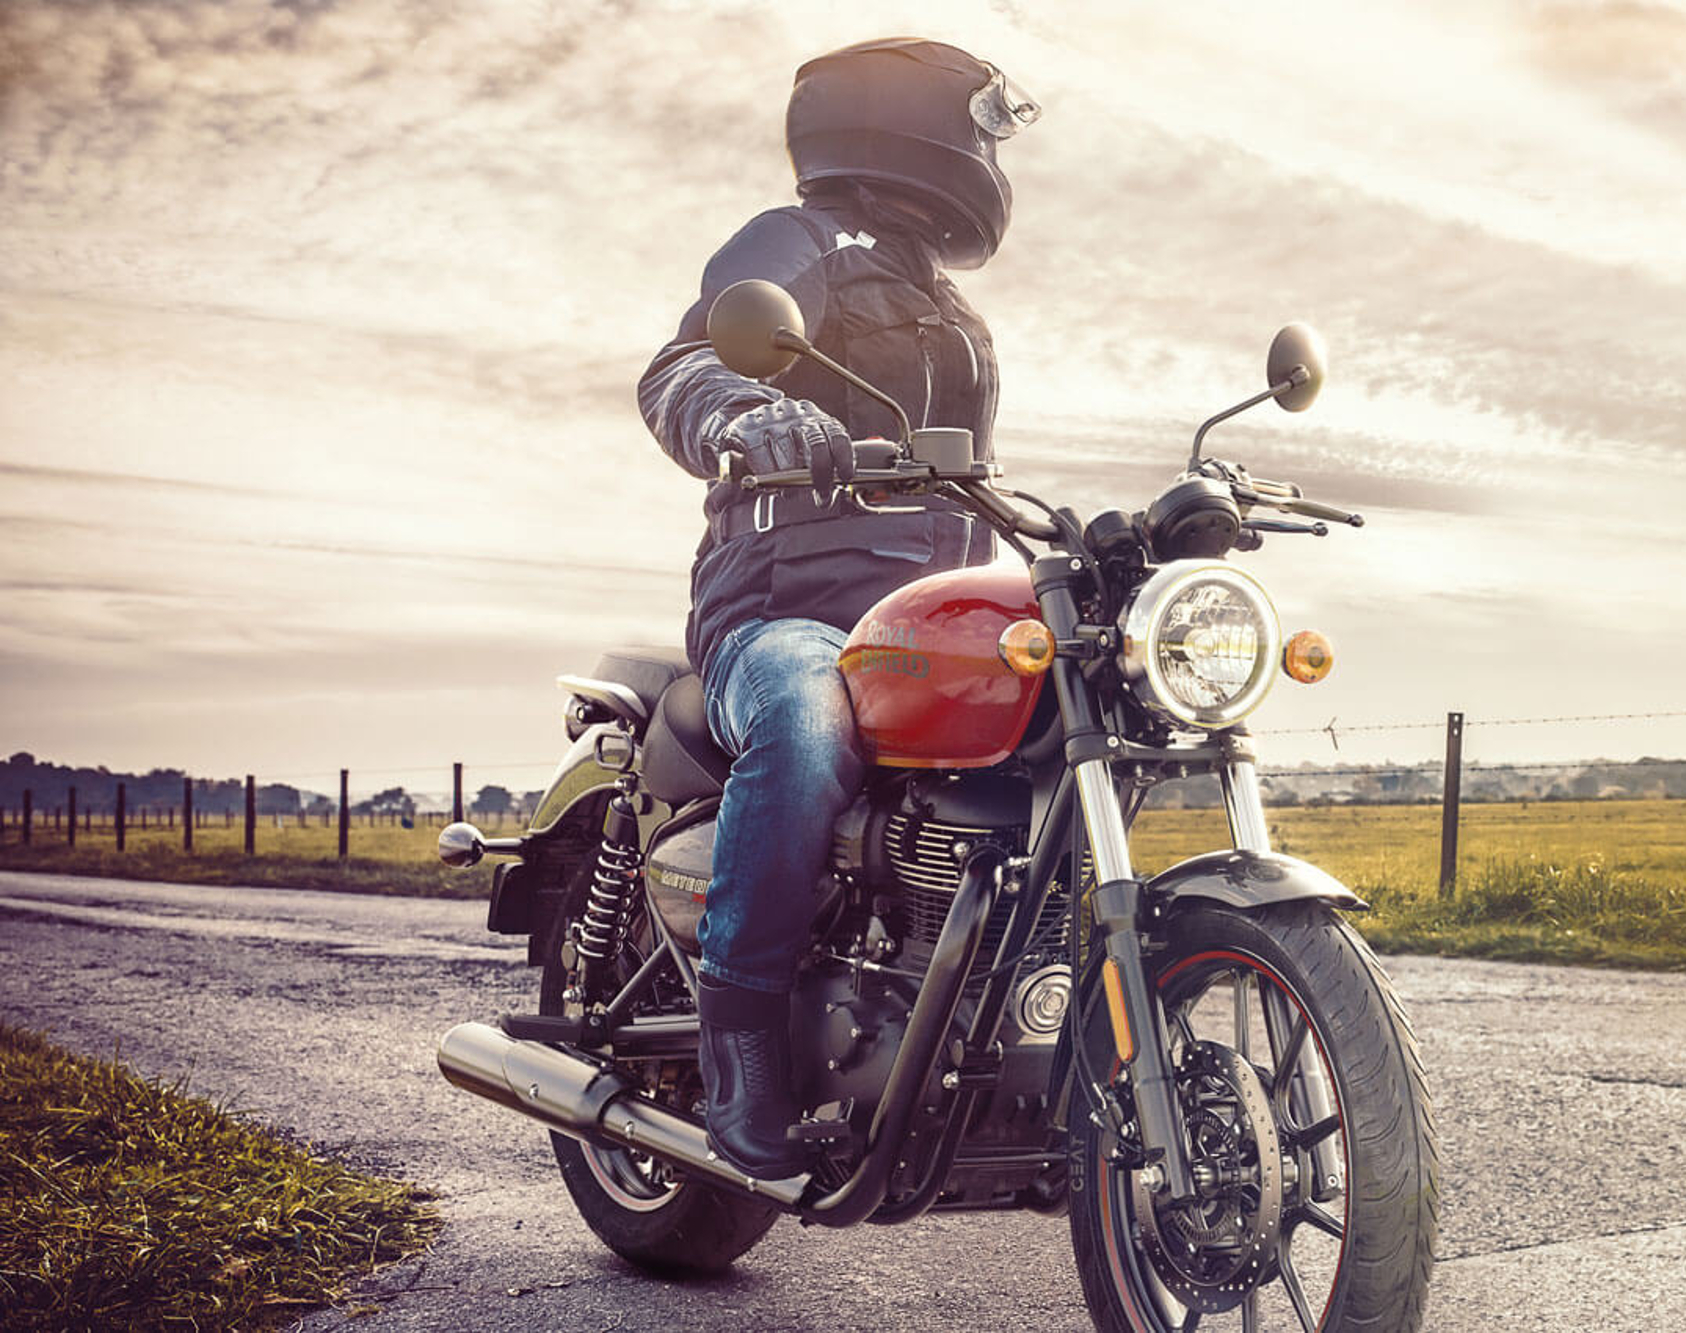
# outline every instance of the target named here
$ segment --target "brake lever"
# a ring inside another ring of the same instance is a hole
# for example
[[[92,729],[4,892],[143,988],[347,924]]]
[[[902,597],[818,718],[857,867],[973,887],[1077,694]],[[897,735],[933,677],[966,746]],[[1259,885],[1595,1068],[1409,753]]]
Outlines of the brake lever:
[[[1242,529],[1260,532],[1312,535],[1318,537],[1326,537],[1329,531],[1328,526],[1322,522],[1303,524],[1282,520],[1255,518],[1250,518],[1242,522]]]
[[[1231,491],[1238,504],[1249,508],[1257,506],[1358,528],[1364,526],[1364,516],[1296,495],[1280,494],[1262,491],[1255,482],[1250,484],[1231,483]],[[1294,526],[1283,531],[1307,531],[1311,529]]]

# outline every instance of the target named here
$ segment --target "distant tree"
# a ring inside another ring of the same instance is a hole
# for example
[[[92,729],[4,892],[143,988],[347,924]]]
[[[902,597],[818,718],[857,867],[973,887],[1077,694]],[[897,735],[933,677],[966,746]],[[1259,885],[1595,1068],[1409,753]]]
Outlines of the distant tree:
[[[414,802],[401,787],[386,789],[363,801],[354,803],[351,808],[351,813],[363,815],[413,814]]]
[[[499,785],[486,785],[481,788],[475,797],[471,809],[477,814],[501,816],[509,813],[513,805],[513,797],[507,788]]]
[[[255,793],[256,813],[263,814],[297,815],[301,807],[301,794],[297,788],[286,784],[264,784],[257,787]]]

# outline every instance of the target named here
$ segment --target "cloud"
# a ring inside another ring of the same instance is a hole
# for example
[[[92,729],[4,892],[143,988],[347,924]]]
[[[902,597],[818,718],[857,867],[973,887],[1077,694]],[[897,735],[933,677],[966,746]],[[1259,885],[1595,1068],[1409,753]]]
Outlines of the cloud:
[[[1686,140],[1686,11],[1665,4],[1616,3],[1543,4],[1529,16],[1536,57],[1543,69],[1577,91],[1595,97],[1621,115],[1676,148]]]
[[[1213,449],[1378,517],[1370,531],[1261,553],[1305,602],[1386,599],[1365,634],[1443,623],[1418,605],[1479,589],[1549,621],[1530,600],[1544,579],[1568,616],[1599,617],[1593,583],[1655,591],[1654,569],[1678,560],[1686,356],[1686,260],[1678,244],[1680,16],[1661,5],[1524,3],[1473,13],[1449,0],[1360,6],[1313,0],[1295,13],[1316,41],[1286,40],[1277,10],[1238,2],[1186,10],[865,0],[842,9],[776,4],[301,2],[0,3],[0,350],[10,377],[0,407],[0,468],[12,513],[0,541],[10,620],[0,625],[14,728],[51,695],[58,727],[76,725],[58,676],[102,661],[179,708],[308,675],[323,692],[336,669],[358,691],[424,657],[435,683],[513,652],[526,664],[610,635],[677,639],[701,489],[660,455],[632,408],[632,382],[693,297],[702,260],[751,213],[791,197],[780,122],[798,60],[868,34],[920,27],[995,58],[1044,100],[1045,119],[1002,152],[1018,197],[1002,255],[961,284],[992,322],[1005,380],[997,443],[1011,480],[1077,506],[1139,508],[1180,465],[1197,421],[1256,389],[1270,332],[1290,318],[1320,325],[1334,354],[1330,384],[1308,418],[1260,410],[1215,432]],[[1418,691],[1434,663],[1381,645],[1374,667]],[[1652,662],[1678,657],[1679,630],[1647,623],[1636,651]],[[1573,513],[1582,536],[1568,553],[1560,524]],[[145,727],[143,690],[122,728]],[[1648,548],[1620,555],[1624,525]]]

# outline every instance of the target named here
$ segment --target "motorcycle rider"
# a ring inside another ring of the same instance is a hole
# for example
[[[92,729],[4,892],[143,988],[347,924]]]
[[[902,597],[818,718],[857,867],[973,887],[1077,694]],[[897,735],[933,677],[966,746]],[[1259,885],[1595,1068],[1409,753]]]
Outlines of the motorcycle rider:
[[[835,487],[853,476],[852,439],[896,435],[889,411],[806,359],[761,382],[727,370],[708,345],[705,317],[719,291],[746,277],[774,281],[795,296],[813,345],[904,404],[915,426],[969,427],[976,459],[989,459],[998,379],[989,331],[942,271],[980,266],[998,248],[1010,216],[1011,190],[996,161],[997,143],[1037,117],[1040,109],[990,65],[952,46],[910,37],[865,42],[810,60],[797,70],[785,130],[801,203],[757,215],[707,262],[698,299],[638,383],[640,410],[663,449],[691,474],[713,481],[703,505],[708,526],[693,567],[686,651],[703,678],[709,725],[717,742],[735,757],[718,812],[711,882],[701,923],[700,1057],[711,1146],[740,1170],[767,1179],[804,1170],[806,1153],[785,1132],[800,1116],[790,1082],[789,995],[829,855],[833,826],[860,786],[864,761],[837,659],[850,628],[875,601],[917,576],[991,559],[993,536],[951,501],[929,496],[875,515]],[[814,487],[750,493],[716,478],[722,453],[737,452],[757,475],[808,467]]]

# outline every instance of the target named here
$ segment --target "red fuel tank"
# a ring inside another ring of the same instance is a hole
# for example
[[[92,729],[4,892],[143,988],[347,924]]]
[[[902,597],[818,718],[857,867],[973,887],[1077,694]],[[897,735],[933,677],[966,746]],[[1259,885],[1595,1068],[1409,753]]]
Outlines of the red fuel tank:
[[[840,662],[869,761],[880,765],[916,768],[978,768],[1001,762],[1019,744],[1040,694],[1044,676],[1022,677],[1011,672],[997,653],[997,639],[1008,624],[1039,615],[1027,570],[1001,565],[954,570],[922,578],[883,598],[863,615],[845,645]]]

